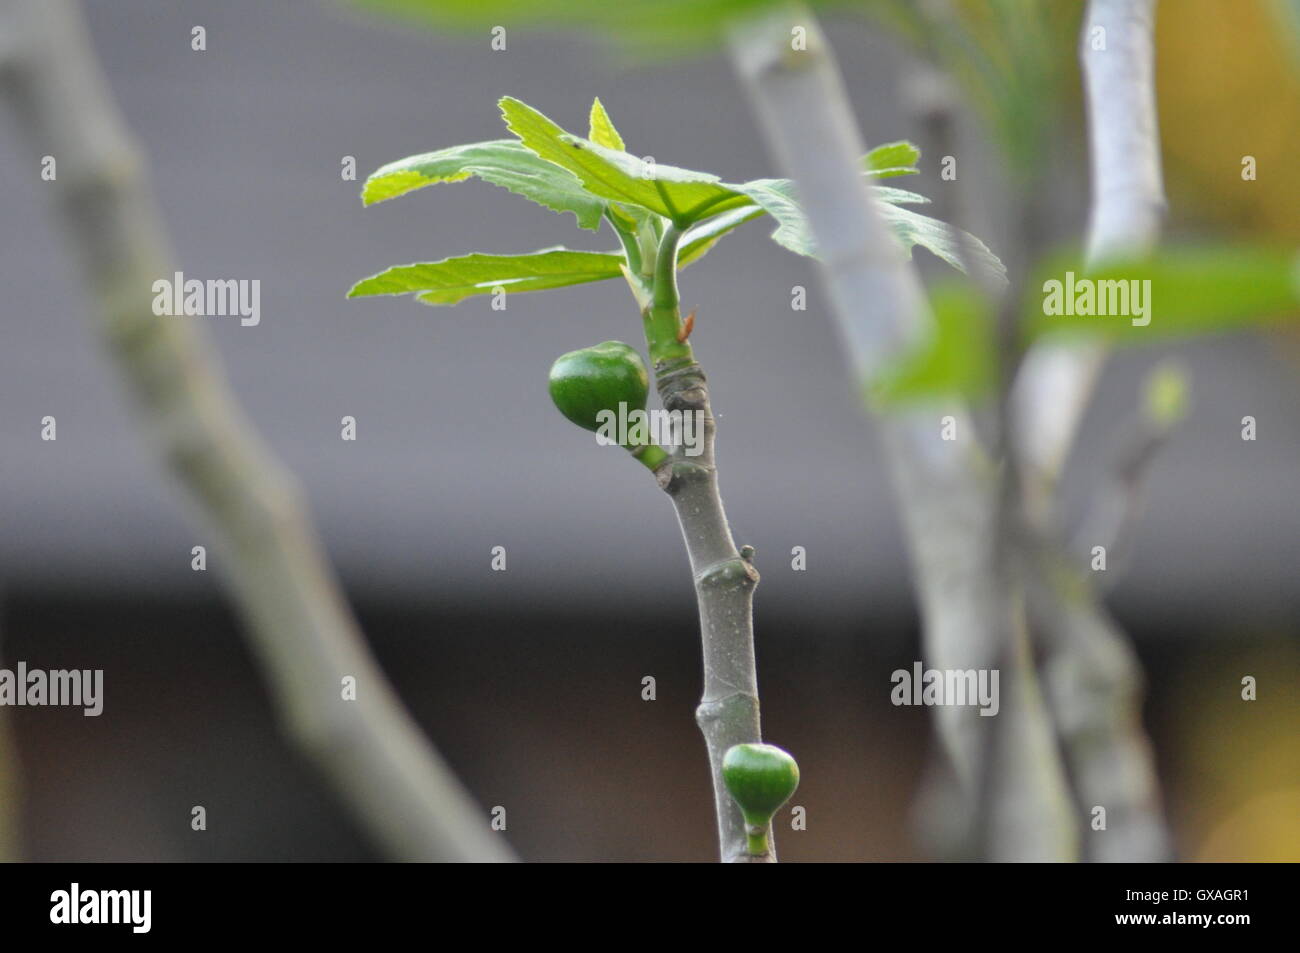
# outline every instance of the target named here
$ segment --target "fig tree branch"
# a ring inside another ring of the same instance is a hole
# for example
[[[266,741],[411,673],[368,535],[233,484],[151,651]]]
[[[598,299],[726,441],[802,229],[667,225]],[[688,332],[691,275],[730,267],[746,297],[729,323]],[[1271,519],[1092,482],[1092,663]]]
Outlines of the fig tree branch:
[[[1146,485],[1155,460],[1171,435],[1171,426],[1162,426],[1144,414],[1132,423],[1117,456],[1090,503],[1090,508],[1080,528],[1072,537],[1072,549],[1089,557],[1095,547],[1103,547],[1106,559],[1106,572],[1104,589],[1111,589],[1122,575],[1129,556]]]
[[[711,411],[707,383],[688,340],[678,338],[681,321],[676,275],[678,246],[682,231],[669,223],[661,238],[655,272],[652,301],[643,316],[656,383],[665,411],[695,415],[701,453],[688,457],[684,441],[655,471],[659,483],[673,501],[688,553],[698,601],[705,687],[695,716],[706,742],[713,781],[722,862],[775,862],[775,849],[770,837],[763,842],[766,849],[762,854],[750,853],[751,842],[741,810],[727,789],[723,775],[723,759],[731,746],[762,741],[753,634],[752,603],[759,576],[751,563],[749,550],[742,556],[733,539],[720,496],[714,449],[716,425]]]

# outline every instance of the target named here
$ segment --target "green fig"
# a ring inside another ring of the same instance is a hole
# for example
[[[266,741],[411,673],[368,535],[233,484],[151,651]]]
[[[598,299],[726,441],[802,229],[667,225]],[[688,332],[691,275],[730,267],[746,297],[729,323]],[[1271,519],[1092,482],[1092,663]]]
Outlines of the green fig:
[[[740,808],[747,825],[749,853],[760,856],[768,852],[768,831],[773,815],[794,794],[799,782],[799,769],[793,757],[781,748],[766,744],[739,744],[728,749],[723,758],[722,775],[729,792]]]
[[[555,361],[550,370],[549,389],[553,402],[566,418],[585,429],[595,431],[602,425],[597,415],[606,410],[618,413],[620,403],[626,404],[626,412],[645,409],[649,387],[649,376],[647,368],[639,353],[630,345],[616,341],[608,341],[597,345],[564,354]]]

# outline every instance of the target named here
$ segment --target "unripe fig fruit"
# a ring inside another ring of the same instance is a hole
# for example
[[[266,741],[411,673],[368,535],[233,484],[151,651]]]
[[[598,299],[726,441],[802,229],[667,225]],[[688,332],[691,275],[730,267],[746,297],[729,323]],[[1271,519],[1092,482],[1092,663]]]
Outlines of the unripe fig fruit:
[[[748,828],[750,852],[754,854],[767,853],[767,829],[775,812],[794,794],[799,782],[799,770],[794,758],[781,748],[765,744],[741,744],[730,747],[725,754],[722,767],[723,779],[730,793],[740,808]]]
[[[595,431],[600,427],[599,412],[606,410],[618,412],[620,403],[625,403],[627,411],[645,409],[649,386],[649,372],[639,353],[629,345],[619,341],[608,341],[597,345],[564,354],[555,361],[550,370],[549,389],[553,401],[564,416],[585,429]]]

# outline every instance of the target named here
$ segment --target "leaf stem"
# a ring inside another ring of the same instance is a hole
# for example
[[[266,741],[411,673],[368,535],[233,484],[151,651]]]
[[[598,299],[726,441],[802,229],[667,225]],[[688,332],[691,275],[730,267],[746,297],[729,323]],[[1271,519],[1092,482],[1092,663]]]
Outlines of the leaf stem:
[[[651,305],[644,311],[645,330],[651,361],[656,367],[679,361],[693,361],[693,352],[688,342],[678,341],[680,326],[680,310],[677,280],[677,255],[680,242],[685,230],[672,223],[668,223],[660,240],[653,278],[653,291]]]
[[[655,471],[669,459],[669,453],[657,444],[650,443],[634,446],[628,448],[632,456],[653,472]]]
[[[642,267],[642,259],[640,247],[635,234],[624,227],[608,207],[604,213],[604,217],[612,227],[619,239],[625,255],[629,271],[633,274],[640,274]]]

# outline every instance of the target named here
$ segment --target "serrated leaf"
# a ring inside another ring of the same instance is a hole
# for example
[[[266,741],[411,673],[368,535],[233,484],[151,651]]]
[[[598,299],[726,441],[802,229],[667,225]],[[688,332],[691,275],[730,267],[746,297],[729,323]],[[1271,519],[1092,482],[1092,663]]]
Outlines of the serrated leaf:
[[[754,197],[745,195],[745,204],[713,216],[692,227],[684,237],[679,255],[679,265],[683,268],[702,257],[714,246],[719,239],[743,224],[768,212],[762,205],[750,205]],[[919,149],[909,143],[902,141],[883,145],[862,158],[868,175],[872,174],[870,167],[873,161],[880,163],[886,175],[917,171],[913,169],[893,172],[890,163],[913,161],[920,155]],[[876,197],[889,204],[927,204],[930,199],[911,191],[885,186],[873,186]],[[782,240],[795,240],[794,232],[807,227],[805,223],[800,224],[803,214],[796,208],[786,209],[785,204],[789,200],[783,196],[768,196],[766,202],[781,204],[782,221],[791,223],[791,231],[783,234]],[[756,180],[748,185],[761,187],[765,184],[785,183],[789,180]],[[731,185],[732,189],[743,192],[744,186]]]
[[[1244,246],[1195,246],[1165,249],[1150,257],[1118,261],[1088,271],[1078,264],[1078,255],[1059,256],[1041,270],[1038,280],[1027,287],[1025,333],[1030,337],[1061,333],[1105,338],[1117,344],[1141,344],[1171,337],[1264,327],[1300,317],[1300,261],[1293,250]]]
[[[509,292],[536,291],[621,277],[622,254],[567,250],[558,247],[520,255],[471,254],[432,262],[396,266],[358,282],[348,293],[349,298],[380,295],[415,294],[418,300],[429,304],[452,305],[475,295],[491,293],[498,285]]]
[[[508,127],[522,143],[542,158],[573,173],[590,193],[605,199],[642,207],[684,225],[721,210],[722,203],[742,198],[715,176],[658,163],[649,163],[627,153],[611,149],[569,133],[540,112],[512,97],[503,97],[499,104]]]
[[[590,113],[588,139],[604,147],[618,151],[626,151],[624,142],[612,122],[598,96],[593,102]]]
[[[920,149],[910,142],[903,140],[894,142],[884,144],[873,149],[863,157],[862,162],[865,172],[871,176],[881,178],[920,173],[915,167],[921,155]]]
[[[814,253],[810,228],[801,208],[793,198],[790,180],[774,179],[759,179],[733,186],[778,222],[778,227],[771,235],[772,240],[797,254],[813,257]]]
[[[872,187],[875,197],[889,204],[897,205],[912,204],[929,204],[930,200],[926,197],[917,193],[902,189],[886,186],[876,185]]]
[[[897,238],[901,241],[909,256],[913,246],[923,247],[959,271],[967,272],[969,266],[1005,285],[1007,281],[1006,269],[1000,259],[979,239],[968,232],[953,227],[939,220],[886,201],[879,204],[882,216]]]
[[[462,145],[409,157],[384,166],[368,177],[361,197],[366,205],[382,202],[437,183],[462,181],[474,176],[507,189],[559,213],[572,212],[581,228],[598,229],[605,204],[588,193],[571,173],[539,158],[534,152],[512,140],[498,140]]]
[[[921,246],[961,271],[965,271],[965,259],[970,257],[974,265],[1002,282],[1006,282],[1006,271],[1000,260],[976,237],[937,220],[899,206],[899,202],[909,203],[926,202],[924,197],[902,190],[877,186],[872,188],[879,212],[909,258],[913,246]],[[793,183],[784,179],[764,179],[731,186],[750,198],[778,221],[779,227],[770,237],[784,247],[800,255],[816,257],[814,240],[806,218],[796,199]]]

